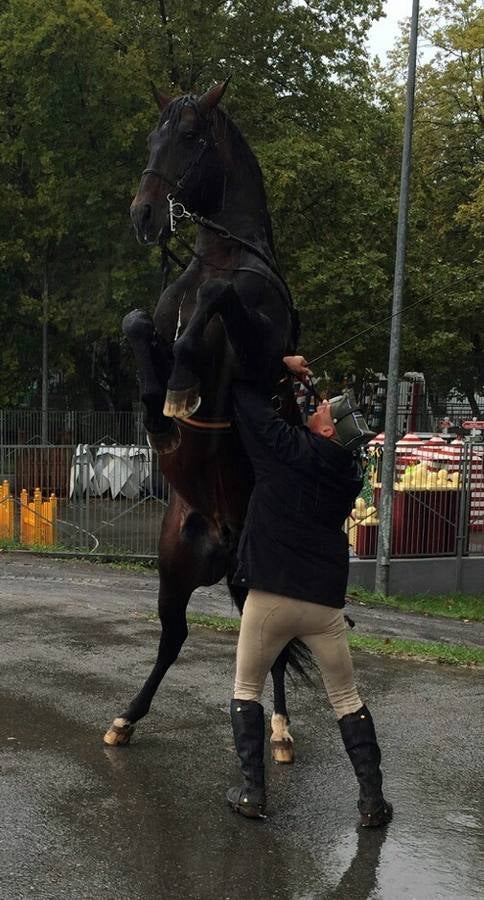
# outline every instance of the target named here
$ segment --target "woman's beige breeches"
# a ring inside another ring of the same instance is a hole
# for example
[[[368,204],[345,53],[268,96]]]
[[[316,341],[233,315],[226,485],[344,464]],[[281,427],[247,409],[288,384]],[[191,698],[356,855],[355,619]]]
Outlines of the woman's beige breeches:
[[[362,705],[354,683],[352,662],[347,639],[343,610],[256,590],[250,590],[244,606],[237,652],[237,663],[234,695],[235,699],[259,701],[267,675],[278,655],[291,639],[297,638],[304,642],[312,652],[319,666],[328,697],[338,719],[349,713],[356,712]]]

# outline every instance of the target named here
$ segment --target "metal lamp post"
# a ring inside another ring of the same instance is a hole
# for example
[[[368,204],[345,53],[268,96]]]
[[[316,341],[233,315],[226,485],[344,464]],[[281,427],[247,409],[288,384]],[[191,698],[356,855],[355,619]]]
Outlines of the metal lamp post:
[[[419,0],[413,0],[408,63],[405,118],[396,247],[392,313],[388,371],[387,398],[384,430],[385,436],[382,470],[379,531],[376,568],[375,591],[387,595],[389,583],[393,491],[399,384],[399,367],[401,328],[401,317],[405,259],[410,179],[417,50]]]

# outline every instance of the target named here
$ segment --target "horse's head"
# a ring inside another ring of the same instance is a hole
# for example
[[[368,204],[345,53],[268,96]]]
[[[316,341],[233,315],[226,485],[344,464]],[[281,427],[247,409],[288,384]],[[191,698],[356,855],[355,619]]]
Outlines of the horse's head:
[[[211,127],[211,114],[221,99],[228,83],[228,79],[197,98],[193,94],[174,99],[157,91],[153,85],[153,92],[161,114],[157,128],[148,137],[149,156],[147,167],[143,172],[137,193],[131,205],[130,213],[139,243],[154,244],[168,229],[169,195],[192,211],[209,214],[222,191],[223,183],[219,156]]]

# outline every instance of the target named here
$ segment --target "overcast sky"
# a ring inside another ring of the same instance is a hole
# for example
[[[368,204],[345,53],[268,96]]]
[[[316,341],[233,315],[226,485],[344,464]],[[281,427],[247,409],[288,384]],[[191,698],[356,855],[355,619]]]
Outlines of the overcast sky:
[[[374,24],[369,34],[369,44],[370,50],[373,55],[378,55],[384,63],[387,51],[391,49],[399,32],[398,22],[411,16],[413,4],[412,0],[387,0],[384,4],[384,10],[387,16]],[[436,5],[436,0],[420,0],[420,11]]]

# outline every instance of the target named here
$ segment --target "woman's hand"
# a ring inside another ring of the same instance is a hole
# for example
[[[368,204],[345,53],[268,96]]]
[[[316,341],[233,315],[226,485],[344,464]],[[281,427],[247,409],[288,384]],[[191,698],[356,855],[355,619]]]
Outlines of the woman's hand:
[[[313,374],[304,356],[300,355],[293,356],[286,356],[283,358],[283,362],[292,375],[303,381],[307,380]]]

